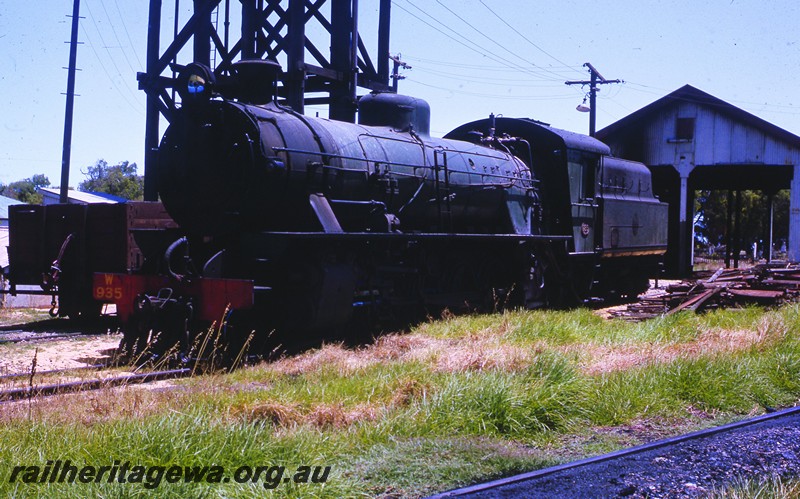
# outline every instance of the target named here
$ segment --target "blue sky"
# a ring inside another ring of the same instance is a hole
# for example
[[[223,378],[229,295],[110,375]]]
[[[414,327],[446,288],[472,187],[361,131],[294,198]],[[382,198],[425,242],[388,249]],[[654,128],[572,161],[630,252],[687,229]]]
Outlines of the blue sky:
[[[575,111],[587,90],[563,82],[588,78],[583,62],[591,62],[607,79],[623,79],[625,84],[604,85],[598,96],[598,130],[688,83],[800,136],[800,100],[797,96],[795,73],[800,67],[799,3],[789,0],[671,0],[393,0],[391,52],[410,64],[399,91],[426,99],[432,107],[432,133],[439,136],[465,122],[495,114],[535,118],[561,128],[587,133],[589,115]],[[54,185],[59,183],[61,162],[68,57],[72,0],[0,0],[0,182],[7,183],[39,173],[45,173]],[[137,163],[143,172],[144,94],[137,89],[136,72],[144,70],[148,0],[82,0],[77,82],[70,182],[75,187],[83,178],[81,171],[102,157],[111,164],[125,160]],[[377,0],[360,0],[360,29],[369,47],[376,31]],[[173,4],[164,0],[164,25],[171,29]]]

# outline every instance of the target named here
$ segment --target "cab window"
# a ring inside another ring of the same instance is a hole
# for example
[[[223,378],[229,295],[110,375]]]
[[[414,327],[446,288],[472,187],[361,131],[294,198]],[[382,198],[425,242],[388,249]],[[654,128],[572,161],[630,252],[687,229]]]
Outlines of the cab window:
[[[595,179],[596,171],[599,160],[598,155],[574,150],[568,150],[568,169],[570,192],[570,199],[572,203],[578,203],[595,197]]]

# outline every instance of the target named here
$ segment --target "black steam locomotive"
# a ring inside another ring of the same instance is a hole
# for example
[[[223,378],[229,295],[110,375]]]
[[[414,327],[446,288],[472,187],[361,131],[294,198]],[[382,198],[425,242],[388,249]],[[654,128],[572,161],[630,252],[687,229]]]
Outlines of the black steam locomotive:
[[[11,284],[24,284],[43,273],[61,301],[61,315],[92,315],[103,301],[116,303],[129,347],[141,344],[153,329],[183,342],[198,322],[222,322],[226,334],[238,339],[254,330],[259,338],[274,330],[293,336],[318,337],[362,327],[369,329],[411,321],[448,309],[453,311],[570,305],[592,296],[634,296],[645,289],[666,250],[666,205],[653,197],[650,173],[644,165],[610,157],[608,147],[597,140],[528,119],[490,118],[465,124],[440,139],[429,137],[429,106],[422,100],[394,94],[369,94],[359,100],[359,124],[307,117],[279,104],[275,96],[278,66],[267,61],[242,61],[228,81],[216,81],[208,68],[193,63],[181,74],[182,107],[165,134],[159,148],[158,191],[168,216],[154,203],[130,203],[113,207],[25,207],[11,214],[12,231],[23,221],[51,229],[11,240]]]

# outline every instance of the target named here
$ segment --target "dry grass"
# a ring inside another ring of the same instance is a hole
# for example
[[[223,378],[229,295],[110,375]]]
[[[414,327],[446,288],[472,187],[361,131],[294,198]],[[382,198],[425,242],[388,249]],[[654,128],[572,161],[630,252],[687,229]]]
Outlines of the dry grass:
[[[391,406],[396,407],[405,407],[411,404],[414,399],[423,398],[425,397],[430,389],[430,386],[415,379],[411,378],[405,378],[399,382],[400,386],[396,389],[395,389],[391,399]]]
[[[0,413],[0,424],[29,419],[54,424],[78,424],[89,426],[120,420],[134,420],[161,413],[168,407],[186,407],[191,399],[191,395],[167,390],[158,391],[141,389],[137,386],[104,389],[83,393],[69,394],[35,399],[30,403],[24,400],[3,404]]]
[[[392,362],[419,362],[430,364],[435,372],[455,372],[500,370],[510,372],[523,370],[528,367],[536,350],[525,349],[508,344],[497,334],[478,332],[461,339],[431,338],[420,333],[401,335],[395,334],[381,337],[372,346],[356,349],[349,349],[340,344],[330,344],[316,350],[274,362],[269,369],[277,373],[292,376],[328,369],[333,369],[341,375],[349,375],[381,363]]]
[[[5,448],[22,449],[16,454],[6,450],[4,461],[36,462],[43,456],[77,456],[100,463],[122,446],[130,461],[173,460],[177,462],[271,462],[348,463],[323,491],[328,497],[423,496],[477,480],[541,466],[541,458],[572,459],[646,441],[751,410],[756,402],[777,407],[797,398],[800,345],[789,332],[799,324],[800,308],[785,312],[750,314],[725,312],[704,317],[684,316],[640,326],[605,324],[584,311],[465,317],[422,326],[412,334],[383,336],[370,345],[352,348],[336,344],[223,375],[211,375],[175,381],[163,387],[125,387],[0,405],[0,420]],[[193,496],[192,491],[178,490],[174,497]],[[114,494],[105,490],[90,490],[96,496]],[[286,496],[298,495],[287,487]]]
[[[303,419],[303,415],[300,406],[297,404],[288,405],[277,402],[268,402],[266,403],[234,408],[232,411],[234,417],[240,417],[249,422],[267,422],[275,426],[288,427],[299,425]]]
[[[629,341],[617,344],[601,344],[589,341],[560,346],[549,345],[544,341],[538,341],[523,348],[507,340],[514,327],[507,320],[499,321],[494,326],[453,338],[428,336],[424,330],[411,334],[396,334],[380,337],[373,344],[353,349],[337,344],[328,344],[318,349],[256,367],[271,375],[294,377],[333,373],[341,377],[350,377],[371,368],[392,363],[419,363],[432,373],[498,372],[513,373],[522,372],[531,367],[541,353],[550,350],[571,358],[583,374],[593,376],[656,364],[667,364],[676,360],[722,355],[753,349],[766,349],[787,336],[788,329],[780,316],[767,313],[753,329],[734,329],[712,328],[700,333],[693,340],[676,342]],[[34,401],[31,413],[26,402],[5,404],[0,411],[0,422],[29,417],[54,422],[78,421],[87,425],[122,418],[140,418],[163,411],[165,407],[184,408],[200,393],[238,393],[269,388],[270,383],[255,382],[251,376],[247,382],[230,384],[215,381],[187,383],[169,381],[168,387],[146,386],[103,390],[86,394],[66,395]],[[265,421],[277,427],[288,428],[305,425],[321,428],[343,428],[358,422],[372,421],[389,411],[408,407],[416,400],[425,398],[434,390],[428,384],[406,375],[393,383],[388,396],[381,401],[347,406],[339,403],[293,404],[261,400],[231,407],[227,413],[237,419],[253,422]],[[86,345],[70,340],[69,347],[81,347],[84,359],[97,355],[99,348],[108,347],[119,341],[113,336],[107,336]],[[21,369],[30,365],[27,354],[18,359]],[[48,349],[39,353],[39,359],[48,359]],[[50,357],[58,358],[60,354],[55,350]],[[63,345],[54,349],[66,350]]]
[[[430,365],[433,371],[448,373],[472,371],[492,371],[519,372],[527,369],[538,354],[550,347],[577,360],[580,368],[585,374],[596,375],[682,359],[689,359],[712,355],[727,354],[754,348],[766,348],[786,336],[786,325],[774,317],[765,316],[757,328],[736,330],[712,329],[702,332],[696,339],[675,343],[629,342],[621,344],[601,344],[594,342],[573,343],[565,346],[548,347],[543,341],[524,349],[504,340],[511,327],[506,320],[497,328],[473,332],[462,338],[434,338],[421,333],[401,335],[394,334],[381,337],[372,345],[356,349],[349,349],[340,344],[330,344],[316,350],[274,362],[269,368],[273,372],[291,376],[331,369],[344,376],[353,374],[381,363],[390,362],[420,362]]]
[[[303,425],[308,425],[322,429],[341,429],[360,422],[376,420],[383,411],[380,407],[368,404],[361,404],[349,408],[340,403],[328,404],[319,404],[306,409],[299,404],[285,404],[272,401],[268,402],[242,406],[234,408],[231,412],[235,418],[241,418],[250,423],[258,423],[265,422],[279,428],[292,428]]]
[[[780,320],[766,315],[754,330],[738,330],[710,329],[701,333],[697,338],[691,341],[667,344],[637,342],[620,345],[602,345],[594,343],[578,343],[559,348],[564,353],[577,358],[580,369],[588,375],[597,375],[655,364],[665,364],[680,359],[694,359],[704,356],[714,356],[744,351],[754,348],[765,349],[784,338],[787,333],[786,325]]]

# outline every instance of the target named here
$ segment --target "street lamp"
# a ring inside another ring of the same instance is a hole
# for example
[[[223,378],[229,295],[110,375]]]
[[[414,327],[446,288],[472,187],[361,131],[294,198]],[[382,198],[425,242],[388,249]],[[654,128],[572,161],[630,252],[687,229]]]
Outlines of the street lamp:
[[[588,95],[590,102],[589,106],[586,106],[586,96],[583,102],[575,108],[581,112],[590,112],[589,136],[595,137],[596,119],[596,94],[599,90],[598,85],[602,84],[621,83],[622,81],[618,79],[612,80],[605,79],[591,64],[587,62],[583,66],[588,68],[590,73],[590,81],[568,81],[564,84],[571,85],[579,84],[582,85],[589,85],[589,90]]]

